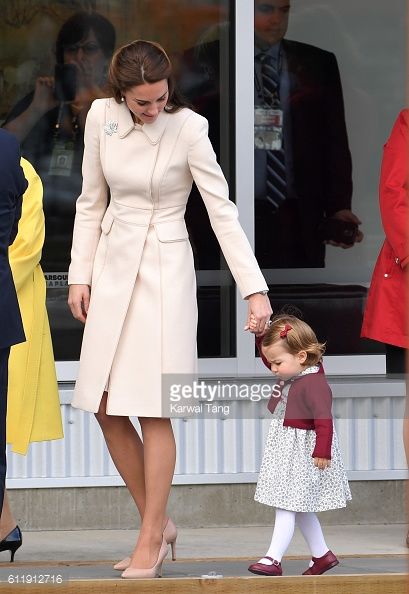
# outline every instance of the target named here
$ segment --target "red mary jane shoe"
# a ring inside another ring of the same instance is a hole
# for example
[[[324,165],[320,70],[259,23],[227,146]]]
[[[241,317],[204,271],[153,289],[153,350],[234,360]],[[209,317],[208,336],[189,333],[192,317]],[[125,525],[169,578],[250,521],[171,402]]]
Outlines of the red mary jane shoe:
[[[259,562],[252,564],[248,567],[248,571],[249,571],[255,574],[269,576],[282,576],[282,570],[281,563],[277,561],[270,557],[267,556],[262,558],[269,559],[272,563],[272,565],[267,565],[263,563]]]
[[[320,575],[324,573],[339,564],[339,562],[335,555],[329,550],[326,554],[319,558],[312,557],[313,565],[303,572],[303,575]]]

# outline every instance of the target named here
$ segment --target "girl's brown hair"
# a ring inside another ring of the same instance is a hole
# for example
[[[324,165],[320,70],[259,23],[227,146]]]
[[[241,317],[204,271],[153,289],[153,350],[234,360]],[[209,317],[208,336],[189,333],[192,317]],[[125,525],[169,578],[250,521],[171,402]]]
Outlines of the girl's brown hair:
[[[170,60],[162,46],[156,42],[141,40],[136,40],[120,48],[115,52],[110,65],[108,76],[108,80],[112,94],[116,101],[120,103],[124,92],[134,87],[147,83],[151,84],[166,79],[168,80],[169,94],[168,100],[165,110],[170,113],[177,112],[181,107],[191,107],[177,90]]]
[[[272,319],[272,324],[263,337],[262,346],[267,347],[277,343],[281,344],[285,350],[294,356],[301,351],[307,352],[307,358],[305,362],[305,366],[311,366],[320,362],[325,351],[325,343],[319,343],[315,334],[311,327],[305,322],[294,316],[286,314],[279,314]]]

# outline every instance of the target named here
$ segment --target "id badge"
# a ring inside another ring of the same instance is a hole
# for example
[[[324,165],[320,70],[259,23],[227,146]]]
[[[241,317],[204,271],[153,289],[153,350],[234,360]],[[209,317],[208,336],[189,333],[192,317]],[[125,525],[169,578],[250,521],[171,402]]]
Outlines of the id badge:
[[[49,171],[49,175],[69,177],[71,174],[74,157],[74,152],[73,148],[69,145],[62,143],[56,143],[53,148],[50,164]]]
[[[256,149],[267,150],[279,150],[282,148],[283,132],[283,111],[279,109],[256,107],[254,120],[255,124],[254,136]]]

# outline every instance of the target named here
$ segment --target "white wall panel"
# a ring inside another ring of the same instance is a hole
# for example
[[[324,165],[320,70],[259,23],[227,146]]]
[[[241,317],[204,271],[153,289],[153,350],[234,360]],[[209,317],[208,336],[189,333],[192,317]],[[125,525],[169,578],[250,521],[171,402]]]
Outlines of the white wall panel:
[[[402,386],[383,397],[378,390],[348,388],[334,386],[334,415],[337,432],[344,456],[345,464],[351,479],[380,479],[403,478],[407,475],[402,440],[402,416],[404,404],[403,383]],[[173,421],[178,452],[175,479],[177,484],[227,482],[251,482],[256,480],[270,421],[264,404],[260,404],[260,418],[196,419],[177,419]],[[8,486],[12,488],[35,487],[117,485],[122,483],[110,458],[98,424],[93,415],[71,408],[68,403],[61,406],[63,418],[65,438],[57,441],[32,444],[26,457],[8,452]],[[372,391],[376,396],[367,396]]]

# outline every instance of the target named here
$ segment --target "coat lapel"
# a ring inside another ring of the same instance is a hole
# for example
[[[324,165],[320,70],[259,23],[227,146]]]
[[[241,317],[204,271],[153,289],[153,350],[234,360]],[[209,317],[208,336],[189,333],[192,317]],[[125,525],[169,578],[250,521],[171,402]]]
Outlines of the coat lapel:
[[[282,48],[285,55],[287,66],[289,81],[289,97],[290,101],[293,96],[297,94],[300,90],[303,73],[303,67],[302,62],[299,57],[294,50],[295,49],[291,42],[284,39],[282,42]]]
[[[165,130],[168,120],[169,114],[163,111],[159,115],[155,122],[151,124],[145,124],[139,128],[145,135],[151,144],[154,145],[159,142]],[[118,118],[118,132],[121,139],[127,136],[131,131],[135,129],[135,125],[130,111],[124,102],[123,102],[117,106]]]
[[[125,102],[120,103],[122,104],[117,104],[118,118],[118,130],[120,138],[124,138],[130,131],[134,129],[134,123],[132,118],[131,113],[125,103]],[[110,101],[114,101],[113,99]]]

